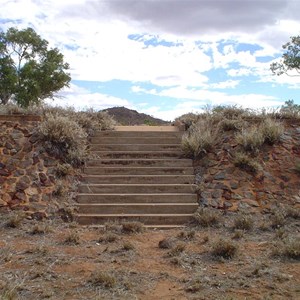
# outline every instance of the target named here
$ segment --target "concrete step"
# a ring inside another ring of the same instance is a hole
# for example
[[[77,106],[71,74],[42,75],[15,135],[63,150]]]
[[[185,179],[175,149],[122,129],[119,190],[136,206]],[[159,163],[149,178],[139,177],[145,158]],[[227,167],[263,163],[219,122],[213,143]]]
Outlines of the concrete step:
[[[117,194],[124,193],[122,194],[129,193],[129,194],[136,193],[182,193],[186,194],[187,193],[191,193],[195,192],[196,185],[176,184],[82,184],[78,186],[79,193],[86,193],[97,194],[101,193],[106,194]]]
[[[93,144],[180,144],[181,142],[181,138],[171,137],[119,137],[99,137],[95,136],[90,138],[90,143]]]
[[[136,158],[140,159],[163,158],[178,158],[183,157],[183,152],[181,151],[174,151],[170,150],[168,151],[108,151],[92,151],[91,153],[102,159],[112,158],[115,159],[119,158],[123,159],[127,158],[131,159]]]
[[[115,167],[125,166],[130,167],[128,166],[134,167],[132,166],[147,167],[192,167],[192,160],[188,159],[92,159],[87,162],[87,166],[90,167],[94,166],[110,167],[114,166]]]
[[[181,127],[169,125],[156,126],[142,125],[137,125],[135,126],[115,126],[115,131],[125,131],[142,132],[153,131],[158,132],[162,131],[169,132],[174,132],[183,131],[180,129],[182,129]]]
[[[142,137],[153,137],[157,138],[168,137],[181,138],[183,134],[183,132],[179,132],[173,131],[174,132],[162,131],[96,131],[92,137],[92,138],[97,137],[135,137],[133,138]]]
[[[197,195],[194,193],[189,193],[185,194],[181,193],[180,194],[176,193],[162,193],[132,194],[127,193],[125,194],[97,194],[83,193],[77,195],[77,202],[80,203],[140,203],[171,203],[169,202],[176,203],[198,203],[197,199]]]
[[[195,203],[156,203],[152,204],[148,203],[122,203],[124,204],[116,203],[118,204],[113,203],[111,204],[77,204],[76,206],[78,209],[79,214],[125,214],[192,214],[196,211],[199,206]]]
[[[96,184],[146,184],[158,184],[158,183],[162,184],[166,183],[173,184],[177,183],[180,184],[193,184],[195,181],[195,175],[109,175],[111,176],[105,175],[84,175],[81,180],[83,183]]]
[[[90,151],[146,151],[144,150],[151,151],[181,151],[181,145],[179,144],[90,144],[89,147]]]
[[[136,221],[144,223],[146,225],[153,225],[157,226],[162,225],[166,226],[167,225],[181,225],[191,222],[193,214],[122,214],[118,215],[114,214],[108,214],[104,215],[96,214],[91,215],[89,214],[77,214],[75,219],[78,223],[83,225],[98,224],[104,224],[108,222]]]
[[[102,167],[86,167],[83,172],[88,175],[132,175],[130,174],[139,175],[181,175],[179,174],[186,175],[193,175],[195,170],[191,167],[138,167],[140,166],[128,167],[129,166],[121,167],[123,166],[109,167],[105,166],[105,169],[102,165]]]

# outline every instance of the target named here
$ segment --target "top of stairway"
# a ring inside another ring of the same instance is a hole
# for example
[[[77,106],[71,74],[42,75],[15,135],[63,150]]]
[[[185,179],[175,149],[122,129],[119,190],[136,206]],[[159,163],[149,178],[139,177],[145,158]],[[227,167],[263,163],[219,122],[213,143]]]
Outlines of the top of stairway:
[[[141,125],[137,125],[135,126],[115,126],[115,131],[134,131],[141,132],[145,131],[145,132],[149,131],[154,132],[152,131],[165,132],[178,132],[182,131],[180,127],[176,126],[153,126]]]

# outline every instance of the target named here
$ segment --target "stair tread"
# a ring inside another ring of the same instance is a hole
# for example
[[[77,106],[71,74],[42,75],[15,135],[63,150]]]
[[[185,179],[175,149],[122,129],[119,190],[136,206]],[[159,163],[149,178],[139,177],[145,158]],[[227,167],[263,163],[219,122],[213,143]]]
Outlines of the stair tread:
[[[133,205],[140,206],[150,206],[148,205],[156,206],[166,206],[170,205],[179,206],[185,205],[189,206],[193,205],[193,206],[198,204],[196,203],[179,203],[172,202],[168,203],[86,203],[88,204],[77,203],[76,206],[88,206],[86,205],[95,206],[118,206],[122,205],[129,206]]]
[[[164,217],[170,217],[174,216],[174,217],[178,216],[182,217],[183,216],[193,216],[193,214],[118,214],[120,213],[114,214],[94,214],[96,213],[90,214],[80,214],[80,213],[76,215],[79,216],[84,216],[91,217],[95,216],[104,217],[124,216],[125,217],[136,217],[140,216],[149,217],[153,216]]]

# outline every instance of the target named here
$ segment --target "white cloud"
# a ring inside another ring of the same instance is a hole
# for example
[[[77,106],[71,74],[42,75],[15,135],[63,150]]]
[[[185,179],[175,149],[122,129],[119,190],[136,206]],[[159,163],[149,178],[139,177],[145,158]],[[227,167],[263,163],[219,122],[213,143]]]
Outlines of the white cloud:
[[[91,107],[97,110],[101,110],[109,107],[118,106],[125,106],[131,109],[132,105],[128,100],[111,96],[109,95],[98,93],[93,93],[83,88],[77,86],[71,83],[70,88],[66,88],[59,93],[58,97],[53,100],[46,101],[51,105],[58,106],[71,106],[78,110],[91,108]]]

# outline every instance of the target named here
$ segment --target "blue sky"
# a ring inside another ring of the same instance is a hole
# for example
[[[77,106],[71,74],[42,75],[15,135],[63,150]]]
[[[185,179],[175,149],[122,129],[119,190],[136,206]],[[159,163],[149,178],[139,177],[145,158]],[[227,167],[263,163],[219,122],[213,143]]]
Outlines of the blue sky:
[[[59,97],[50,103],[54,105],[73,106],[79,109],[91,107],[98,109],[116,106],[123,106],[158,117],[169,120],[188,112],[198,112],[206,105],[224,105],[228,104],[253,108],[278,107],[290,98],[300,105],[300,77],[273,76],[269,68],[271,62],[279,60],[282,54],[281,46],[288,41],[290,36],[300,35],[300,22],[298,14],[300,7],[300,0],[138,0],[62,0],[0,0],[0,28],[4,31],[13,26],[20,28],[32,27],[44,38],[50,42],[51,47],[58,47],[71,67],[72,81],[70,87],[61,91]]]

